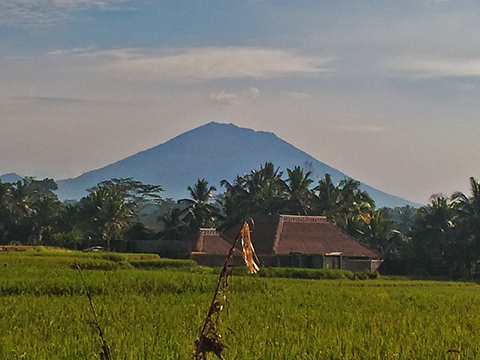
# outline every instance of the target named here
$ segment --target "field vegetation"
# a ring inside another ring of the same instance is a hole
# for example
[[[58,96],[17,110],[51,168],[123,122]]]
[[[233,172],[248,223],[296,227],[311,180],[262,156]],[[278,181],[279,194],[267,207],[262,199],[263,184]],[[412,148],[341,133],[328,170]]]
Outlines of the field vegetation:
[[[225,178],[221,183],[223,190],[210,185],[206,179],[199,179],[188,188],[189,197],[177,200],[161,198],[162,186],[145,184],[132,178],[117,178],[103,181],[88,190],[88,194],[78,201],[61,202],[54,192],[58,187],[53,179],[38,180],[28,177],[15,183],[0,183],[0,245],[32,245],[55,246],[78,250],[100,245],[116,251],[135,251],[138,240],[172,241],[190,239],[201,228],[215,228],[220,231],[242,223],[245,219],[278,214],[312,216],[324,216],[357,240],[374,250],[383,258],[382,273],[392,274],[445,276],[451,279],[480,279],[480,181],[470,177],[470,194],[456,192],[450,196],[433,194],[430,203],[417,209],[410,206],[398,208],[377,208],[373,199],[363,190],[359,181],[347,177],[335,184],[329,174],[316,181],[308,169],[297,166],[282,172],[271,161],[230,181]],[[171,247],[164,256],[184,257],[182,249]]]
[[[346,272],[333,272],[312,276],[314,272],[288,269],[263,269],[259,275],[245,277],[242,270],[235,271],[228,288],[228,303],[222,313],[220,330],[228,347],[224,352],[225,359],[480,359],[480,318],[477,311],[480,300],[480,289],[475,283],[427,281],[381,278],[360,280]],[[75,264],[79,264],[86,282],[114,359],[190,359],[218,277],[218,270],[200,267],[189,261],[162,260],[155,255],[94,253],[40,249],[0,254],[0,358],[41,360],[64,359],[100,359],[101,343],[95,328],[86,293]],[[285,276],[305,277],[307,273],[311,279],[292,279]]]

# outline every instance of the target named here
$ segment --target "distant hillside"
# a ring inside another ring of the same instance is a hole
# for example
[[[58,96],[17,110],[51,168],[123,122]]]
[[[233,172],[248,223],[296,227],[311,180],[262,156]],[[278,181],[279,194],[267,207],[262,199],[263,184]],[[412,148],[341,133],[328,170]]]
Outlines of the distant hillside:
[[[279,138],[273,133],[241,128],[232,124],[221,124],[212,122],[182,134],[162,144],[134,155],[102,168],[85,173],[76,178],[57,181],[59,188],[57,194],[62,199],[78,199],[86,194],[86,190],[101,181],[117,177],[132,177],[145,183],[161,185],[166,191],[162,194],[166,198],[180,199],[188,196],[187,187],[195,183],[198,178],[204,178],[220,192],[224,190],[219,186],[222,179],[233,180],[237,174],[243,174],[259,167],[267,161],[271,161],[285,171],[297,165],[308,167],[314,174],[317,182],[326,173],[330,173],[335,183],[347,176],[346,175],[316,159]],[[385,206],[395,207],[415,203],[385,193],[366,185],[361,185],[375,200],[378,207]]]
[[[14,183],[23,179],[23,177],[15,173],[9,173],[1,175],[0,176],[0,180],[5,183],[7,182],[10,183]]]

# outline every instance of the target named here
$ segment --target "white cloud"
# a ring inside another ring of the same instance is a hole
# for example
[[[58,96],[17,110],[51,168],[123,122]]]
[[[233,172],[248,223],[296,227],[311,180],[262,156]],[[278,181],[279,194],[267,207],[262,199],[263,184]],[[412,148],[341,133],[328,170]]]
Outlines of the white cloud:
[[[258,97],[260,93],[259,89],[251,87],[249,90],[240,92],[231,92],[223,91],[216,93],[210,94],[209,99],[212,103],[226,105],[234,105],[239,104],[245,101],[254,100]]]
[[[46,54],[48,56],[66,56],[82,54],[90,52],[96,49],[93,46],[92,47],[82,48],[77,48],[61,50],[57,50],[51,51]]]
[[[91,72],[101,73],[118,78],[143,81],[158,80],[174,82],[194,82],[221,79],[270,79],[295,76],[311,77],[330,70],[323,66],[332,59],[303,55],[291,50],[283,49],[252,47],[232,47],[216,48],[212,47],[172,49],[127,48],[100,50],[93,46],[83,48],[59,49],[44,54],[47,58],[60,60],[64,63],[75,64],[81,64]]]
[[[93,46],[83,48],[63,49],[56,50],[48,52],[45,56],[59,57],[63,56],[80,57],[86,58],[113,59],[132,59],[137,57],[141,57],[141,55],[137,49],[132,48],[128,48],[107,50],[98,50]]]
[[[208,48],[194,48],[182,50],[169,54],[152,55],[136,53],[137,57],[129,57],[110,63],[109,69],[119,75],[135,79],[147,80],[164,79],[191,81],[197,81],[226,78],[231,79],[250,78],[265,79],[296,75],[314,75],[328,70],[322,67],[329,59],[301,55],[289,50],[279,49],[247,47],[234,47],[216,48],[210,47]]]
[[[388,65],[391,69],[398,70],[409,73],[414,77],[425,78],[452,77],[476,77],[480,76],[480,58],[455,59],[453,58],[436,58],[409,57],[405,58],[399,58],[388,61]]]

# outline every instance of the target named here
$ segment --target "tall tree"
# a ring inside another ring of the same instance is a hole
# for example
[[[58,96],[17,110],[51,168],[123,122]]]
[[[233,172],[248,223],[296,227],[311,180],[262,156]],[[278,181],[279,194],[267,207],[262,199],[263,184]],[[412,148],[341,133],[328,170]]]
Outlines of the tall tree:
[[[125,200],[125,194],[119,186],[114,184],[100,184],[94,189],[92,189],[88,195],[81,199],[81,212],[86,230],[94,239],[105,241],[109,249],[110,247],[110,240],[123,240],[124,233],[131,228],[134,217],[134,203]]]
[[[431,196],[429,204],[417,210],[417,218],[411,234],[412,242],[411,241],[412,258],[415,259],[418,269],[428,274],[433,275],[439,274],[437,269],[448,266],[445,255],[446,249],[452,249],[452,243],[455,239],[453,231],[455,226],[453,222],[455,211],[450,201],[445,195],[439,194],[435,194]]]
[[[287,199],[284,205],[285,214],[298,215],[310,215],[312,207],[313,191],[310,187],[314,180],[311,178],[312,172],[310,171],[306,171],[299,166],[295,166],[293,170],[287,169],[288,176],[285,182],[286,187]]]
[[[330,220],[334,220],[340,210],[340,191],[339,187],[332,182],[331,175],[327,173],[323,176],[325,177],[319,181],[317,186],[314,189],[316,196],[315,212],[322,215],[327,216]]]
[[[158,220],[162,228],[154,237],[161,240],[181,240],[191,233],[191,229],[189,225],[184,220],[185,215],[182,209],[178,208],[171,208],[168,213],[159,217]]]
[[[9,183],[3,183],[0,179],[0,244],[4,244],[7,242],[7,238],[8,230],[10,225],[13,221],[11,209],[11,191],[12,185]]]
[[[456,251],[462,248],[464,249],[462,256],[465,264],[465,271],[472,275],[475,273],[480,273],[480,183],[474,177],[470,177],[470,196],[460,192],[455,192],[452,196],[452,201],[456,214],[455,219],[457,227],[457,239],[462,240],[462,244],[457,244]]]
[[[246,218],[258,215],[265,215],[278,214],[281,210],[281,206],[286,198],[286,185],[282,177],[283,173],[276,168],[272,162],[267,162],[259,169],[253,170],[249,173],[242,176],[237,176],[232,184],[226,180],[221,181],[221,185],[225,187],[227,191],[222,202],[225,217],[222,227],[227,227],[241,222]]]
[[[185,206],[184,210],[185,214],[184,221],[189,224],[191,231],[194,232],[203,227],[214,227],[216,222],[216,217],[218,213],[218,208],[211,203],[213,195],[212,193],[217,189],[213,186],[209,186],[208,182],[204,179],[197,179],[196,183],[192,186],[188,186],[188,190],[190,194],[190,198],[186,198],[179,200],[179,204]]]
[[[455,192],[452,196],[452,201],[457,212],[457,217],[460,221],[464,221],[469,226],[473,236],[477,237],[480,241],[480,184],[475,178],[471,177],[470,180],[470,187],[471,195],[469,196],[461,192]]]
[[[131,178],[121,178],[101,182],[96,186],[89,190],[89,194],[80,200],[80,212],[82,216],[85,230],[95,238],[105,241],[110,248],[110,240],[121,240],[125,239],[125,233],[132,227],[133,223],[136,219],[136,211],[141,203],[152,199],[160,199],[159,192],[163,190],[160,186],[144,184]]]
[[[328,219],[334,222],[341,227],[351,235],[358,238],[359,229],[362,225],[360,220],[368,215],[375,206],[374,202],[367,192],[361,190],[359,181],[349,178],[343,179],[337,185],[333,184],[330,174],[326,174],[314,189],[315,193],[315,210],[317,214],[327,216]]]
[[[384,256],[395,249],[396,245],[403,240],[402,235],[396,228],[393,220],[389,216],[389,211],[385,208],[376,210],[370,207],[358,212],[360,220],[361,220],[357,226],[357,232],[361,241],[375,250]]]
[[[50,245],[52,237],[58,226],[58,222],[62,208],[62,204],[55,195],[51,194],[43,194],[42,196],[38,196],[36,201],[32,204],[34,211],[29,220],[32,225],[33,233],[32,231],[31,244],[37,244]]]

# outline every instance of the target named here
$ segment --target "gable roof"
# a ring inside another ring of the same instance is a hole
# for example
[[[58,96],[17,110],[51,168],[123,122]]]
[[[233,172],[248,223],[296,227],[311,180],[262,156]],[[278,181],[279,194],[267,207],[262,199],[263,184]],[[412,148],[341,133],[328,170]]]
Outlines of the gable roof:
[[[252,242],[258,255],[275,255],[296,253],[328,255],[339,254],[352,257],[381,258],[379,254],[359,242],[323,216],[279,215],[275,216],[255,218],[251,231]],[[237,225],[222,233],[210,228],[201,228],[192,243],[192,251],[210,254],[227,255],[242,225]],[[236,246],[240,250],[240,243]]]
[[[380,255],[359,242],[333,223],[328,221],[326,217],[320,216],[277,215],[269,217],[255,218],[251,234],[253,244],[258,255],[288,254],[292,253],[315,254],[327,255],[333,253],[340,253],[346,256],[357,257],[380,258]],[[234,239],[240,228],[240,225],[226,231],[223,236],[228,239]]]
[[[192,252],[203,252],[209,254],[215,254],[224,255],[228,254],[232,246],[233,242],[232,242],[222,234],[211,228],[200,228],[198,232],[197,236],[192,242]]]

